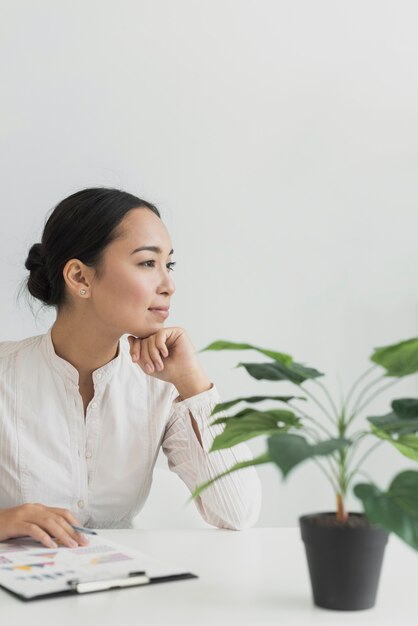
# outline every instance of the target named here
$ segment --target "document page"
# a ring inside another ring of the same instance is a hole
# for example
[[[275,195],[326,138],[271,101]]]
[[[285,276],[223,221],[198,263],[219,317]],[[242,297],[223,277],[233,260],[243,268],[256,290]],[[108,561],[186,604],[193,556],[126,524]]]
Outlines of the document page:
[[[141,572],[152,578],[189,573],[187,569],[178,568],[138,551],[100,537],[100,535],[89,535],[90,545],[71,549],[59,544],[58,549],[49,549],[30,537],[22,537],[0,542],[0,585],[17,593],[25,598],[31,598],[41,595],[67,590],[71,587],[68,581],[77,581],[81,582],[129,576],[130,573]]]

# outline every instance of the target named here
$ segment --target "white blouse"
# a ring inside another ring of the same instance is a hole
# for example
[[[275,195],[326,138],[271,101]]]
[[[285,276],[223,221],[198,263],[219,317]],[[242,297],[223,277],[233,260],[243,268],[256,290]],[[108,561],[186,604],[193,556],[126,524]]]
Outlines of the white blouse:
[[[253,458],[249,447],[242,442],[232,448],[209,453],[213,438],[223,430],[223,424],[208,426],[215,418],[226,414],[209,415],[215,404],[221,402],[216,386],[181,402],[174,385],[145,374],[140,367],[131,360],[127,335],[120,338],[118,354],[113,360],[93,372],[94,396],[89,404],[85,416],[78,385],[79,373],[69,362],[56,355],[51,337],[51,327],[47,333],[22,340],[0,343],[0,509],[13,507],[28,502],[69,509],[84,526],[94,528],[129,528],[145,503],[151,487],[154,466],[161,446],[168,460],[168,467],[182,479],[192,493],[197,486],[241,461]],[[221,478],[205,490],[193,502],[206,522],[216,527],[240,530],[254,525],[258,519],[261,505],[261,485],[255,467],[248,467]],[[196,420],[203,444],[203,449],[194,431],[189,411]]]

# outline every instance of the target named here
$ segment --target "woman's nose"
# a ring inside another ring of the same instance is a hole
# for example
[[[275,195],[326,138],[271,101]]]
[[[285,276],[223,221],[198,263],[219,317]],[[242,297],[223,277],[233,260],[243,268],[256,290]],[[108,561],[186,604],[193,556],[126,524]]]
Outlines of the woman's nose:
[[[175,285],[171,277],[167,276],[165,281],[163,283],[162,288],[164,292],[169,294],[170,295],[174,294],[175,290]]]

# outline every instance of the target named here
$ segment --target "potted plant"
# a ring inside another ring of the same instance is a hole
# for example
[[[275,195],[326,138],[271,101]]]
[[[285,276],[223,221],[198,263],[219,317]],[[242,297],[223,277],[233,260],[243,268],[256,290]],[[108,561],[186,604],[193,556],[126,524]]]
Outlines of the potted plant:
[[[394,446],[403,456],[418,461],[418,398],[402,398],[391,401],[391,411],[384,415],[367,417],[368,428],[358,429],[354,427],[359,416],[378,395],[401,379],[418,371],[418,337],[374,350],[370,358],[373,364],[353,385],[338,407],[325,386],[318,380],[323,374],[315,369],[294,361],[290,355],[246,344],[219,340],[200,350],[256,350],[271,359],[262,363],[240,363],[235,367],[243,367],[256,380],[289,381],[305,392],[303,396],[281,396],[277,395],[241,397],[215,405],[211,415],[227,410],[240,402],[250,405],[232,415],[215,419],[211,424],[224,424],[223,432],[215,437],[210,452],[230,447],[261,435],[266,435],[267,449],[261,456],[235,465],[228,470],[196,488],[189,502],[222,476],[249,466],[274,463],[285,478],[298,465],[309,458],[319,466],[335,493],[335,511],[301,516],[299,520],[302,538],[305,544],[314,602],[317,606],[337,610],[357,610],[374,607],[384,550],[389,533],[393,532],[413,548],[418,550],[418,471],[408,470],[397,474],[385,492],[371,481],[354,483],[367,456],[380,445],[385,443]],[[347,512],[345,503],[347,492],[353,487],[355,496],[362,502],[364,512]],[[253,406],[265,400],[279,402],[282,408],[260,410]],[[299,408],[298,403],[308,399],[319,413],[320,418],[307,408]],[[372,445],[358,459],[360,443],[368,439]],[[312,392],[313,385],[324,395],[320,398]]]

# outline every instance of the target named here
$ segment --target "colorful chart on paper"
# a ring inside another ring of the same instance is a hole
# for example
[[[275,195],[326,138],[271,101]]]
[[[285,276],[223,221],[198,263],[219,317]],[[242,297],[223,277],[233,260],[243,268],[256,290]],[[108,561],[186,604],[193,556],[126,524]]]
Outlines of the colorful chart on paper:
[[[0,542],[0,585],[27,599],[70,590],[70,581],[80,581],[105,580],[120,577],[128,577],[131,572],[145,571],[149,577],[169,576],[184,573],[188,569],[174,567],[136,550],[129,549],[115,542],[103,539],[98,535],[91,535],[89,539],[90,545],[73,548],[61,547],[49,549],[30,537],[17,538]]]

